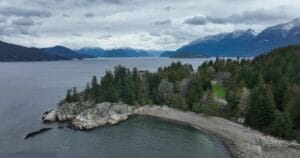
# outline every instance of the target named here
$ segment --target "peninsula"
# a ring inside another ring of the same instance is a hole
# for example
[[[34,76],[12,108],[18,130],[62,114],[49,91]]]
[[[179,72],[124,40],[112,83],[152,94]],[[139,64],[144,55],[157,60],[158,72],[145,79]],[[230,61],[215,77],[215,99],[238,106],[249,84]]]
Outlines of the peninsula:
[[[85,130],[94,128],[106,124],[115,124],[134,115],[145,115],[178,121],[189,124],[197,128],[208,131],[220,137],[235,157],[251,158],[256,157],[260,158],[270,157],[274,158],[300,157],[300,146],[297,142],[299,138],[300,125],[299,96],[300,92],[299,81],[299,71],[298,67],[300,59],[300,46],[291,46],[280,48],[266,54],[258,56],[252,60],[239,59],[235,60],[216,59],[216,61],[206,62],[195,71],[190,64],[172,63],[169,67],[159,68],[157,72],[140,71],[119,66],[115,67],[114,72],[108,71],[99,81],[95,75],[91,82],[87,84],[86,89],[78,94],[75,87],[67,91],[66,98],[59,103],[53,110],[44,113],[43,118],[44,122],[53,121],[70,121],[74,128]]]

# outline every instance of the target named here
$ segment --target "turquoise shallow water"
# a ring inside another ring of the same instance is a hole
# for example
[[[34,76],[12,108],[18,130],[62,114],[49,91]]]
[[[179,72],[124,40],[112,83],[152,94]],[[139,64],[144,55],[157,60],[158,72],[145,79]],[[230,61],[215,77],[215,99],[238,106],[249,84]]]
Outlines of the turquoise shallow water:
[[[214,157],[219,158],[225,158],[230,157],[229,153],[219,139],[211,135],[197,129],[180,124],[149,117],[134,117],[123,123],[113,126],[106,126],[87,132],[81,132],[68,129],[58,129],[56,124],[47,125],[43,124],[40,119],[43,112],[50,109],[60,100],[64,97],[67,88],[76,86],[80,89],[84,88],[87,81],[91,79],[92,75],[96,75],[99,77],[108,69],[119,64],[130,67],[137,67],[140,69],[154,71],[159,67],[169,65],[172,61],[180,60],[185,63],[191,63],[195,68],[202,63],[205,59],[178,59],[156,58],[132,58],[128,59],[105,59],[89,61],[38,62],[0,63],[0,118],[2,121],[0,127],[0,158],[51,158],[55,157],[60,158],[123,158],[127,157],[138,158],[158,157],[165,158],[190,158],[197,157],[210,158]],[[24,140],[24,135],[34,130],[50,126],[54,127],[54,129],[30,139]]]

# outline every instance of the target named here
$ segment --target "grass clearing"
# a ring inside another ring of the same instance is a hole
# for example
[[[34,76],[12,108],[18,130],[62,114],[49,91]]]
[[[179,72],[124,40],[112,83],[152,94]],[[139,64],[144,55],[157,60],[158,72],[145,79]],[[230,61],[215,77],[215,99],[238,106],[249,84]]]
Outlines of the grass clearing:
[[[212,84],[213,95],[218,98],[225,99],[226,93],[224,88],[221,84],[217,83],[213,83],[215,84]]]

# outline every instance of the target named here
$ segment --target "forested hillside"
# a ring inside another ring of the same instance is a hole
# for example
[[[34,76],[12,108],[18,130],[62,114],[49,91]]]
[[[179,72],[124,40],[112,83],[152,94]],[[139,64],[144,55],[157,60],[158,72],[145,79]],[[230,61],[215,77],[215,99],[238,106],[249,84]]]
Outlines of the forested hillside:
[[[62,60],[68,60],[68,58],[58,56],[45,53],[45,52],[37,48],[29,48],[13,44],[2,42],[0,40],[0,61],[43,61]]]
[[[91,101],[96,103],[101,102],[116,102],[121,101],[133,105],[139,106],[149,104],[167,105],[175,108],[224,117],[239,122],[268,134],[289,139],[299,137],[300,123],[300,46],[290,46],[274,50],[267,54],[261,55],[251,60],[242,59],[232,60],[217,59],[216,61],[206,62],[195,71],[190,64],[173,63],[167,67],[159,68],[157,72],[139,71],[136,68],[131,70],[121,66],[115,67],[114,71],[107,71],[99,82],[95,75],[90,84],[88,83],[86,88],[82,93],[77,93],[75,88],[68,90],[66,98],[63,102]]]

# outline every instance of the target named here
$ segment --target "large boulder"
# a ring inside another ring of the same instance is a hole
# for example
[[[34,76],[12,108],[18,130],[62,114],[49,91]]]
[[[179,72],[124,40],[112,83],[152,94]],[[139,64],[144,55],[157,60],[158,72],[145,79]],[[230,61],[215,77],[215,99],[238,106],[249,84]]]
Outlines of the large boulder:
[[[74,128],[83,129],[89,129],[97,127],[102,125],[109,124],[115,124],[119,122],[128,118],[128,116],[133,114],[134,113],[134,109],[130,106],[126,104],[118,103],[113,103],[103,102],[105,103],[100,103],[98,104],[94,107],[86,110],[82,112],[78,115],[75,118],[72,122],[72,124],[76,127]]]
[[[106,102],[100,103],[95,105],[89,102],[77,102],[73,103],[66,103],[58,105],[55,109],[44,113],[43,118],[42,118],[44,122],[53,121],[71,121],[74,127],[78,129],[89,129],[97,127],[102,125],[109,124],[115,124],[119,122],[128,118],[128,116],[134,114],[135,112],[134,108],[126,104],[120,103],[112,103]]]

